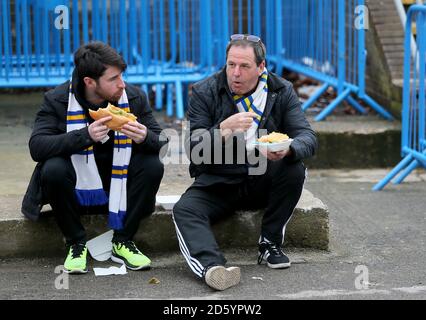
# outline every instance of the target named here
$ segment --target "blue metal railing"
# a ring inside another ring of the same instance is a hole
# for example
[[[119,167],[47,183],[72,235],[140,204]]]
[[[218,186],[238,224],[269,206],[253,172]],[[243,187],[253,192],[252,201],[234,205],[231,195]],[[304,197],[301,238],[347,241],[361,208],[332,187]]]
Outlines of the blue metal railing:
[[[265,7],[265,26],[262,37],[266,40],[268,48],[268,59],[275,68],[276,72],[280,74],[283,68],[304,74],[323,83],[320,89],[303,104],[303,110],[307,110],[330,86],[335,88],[337,92],[337,98],[314,118],[318,121],[325,119],[344,99],[361,114],[367,112],[354,97],[361,99],[368,104],[383,117],[389,120],[393,119],[392,115],[365,93],[365,62],[366,58],[365,41],[365,31],[362,24],[366,8],[363,0],[309,0],[287,1],[266,1],[261,2]],[[361,19],[360,27],[356,28],[355,19]]]
[[[156,109],[163,106],[163,93],[166,92],[167,114],[184,118],[184,85],[204,78],[221,68],[225,62],[225,50],[230,34],[247,32],[261,36],[268,48],[268,65],[280,74],[284,68],[303,73],[322,82],[322,87],[302,106],[305,111],[331,86],[337,89],[338,97],[315,118],[322,121],[345,99],[362,114],[366,112],[353,96],[364,100],[388,120],[393,117],[365,93],[365,30],[353,28],[354,11],[364,4],[364,0],[147,0],[14,0],[15,15],[11,14],[11,0],[2,0],[0,6],[0,68],[0,87],[19,87],[54,86],[68,79],[73,68],[72,53],[81,45],[93,40],[100,40],[108,43],[122,54],[129,66],[125,76],[127,82],[154,87],[156,95]],[[53,11],[60,4],[69,9],[69,28],[59,30],[54,27],[58,14]]]
[[[163,103],[163,87],[167,92],[167,114],[183,118],[184,112],[182,87],[184,83],[199,81],[224,65],[224,45],[229,37],[228,22],[228,0],[218,5],[212,0],[90,0],[14,0],[14,14],[11,0],[2,0],[0,6],[0,87],[22,87],[55,86],[69,79],[73,66],[72,53],[81,45],[93,40],[105,41],[118,50],[129,65],[124,78],[129,82],[146,86],[151,85],[156,89],[156,107],[160,108]],[[63,4],[69,11],[69,28],[60,29],[54,28],[59,15],[54,9]],[[176,110],[173,110],[173,100],[176,100]]]
[[[407,14],[407,18],[405,30],[404,55],[404,73],[403,96],[402,124],[401,155],[404,157],[390,173],[373,187],[374,192],[383,189],[391,180],[395,178],[393,183],[398,184],[402,182],[412,171],[419,167],[426,168],[426,79],[425,75],[426,71],[426,6],[416,5],[410,7]],[[412,20],[416,23],[417,36],[416,37],[417,50],[413,56],[410,42],[412,35]]]

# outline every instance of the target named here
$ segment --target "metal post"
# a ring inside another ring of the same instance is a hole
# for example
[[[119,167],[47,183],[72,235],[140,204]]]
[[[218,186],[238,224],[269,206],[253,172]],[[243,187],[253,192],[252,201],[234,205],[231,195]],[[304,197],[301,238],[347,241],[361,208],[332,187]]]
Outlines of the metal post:
[[[419,141],[424,141],[425,139],[425,134],[426,130],[425,125],[426,118],[425,111],[425,76],[426,56],[425,58],[426,50],[426,34],[425,30],[426,26],[425,20],[426,12],[425,12],[418,15],[417,20],[417,34],[419,53],[419,87],[418,91],[419,111],[419,133],[418,137]],[[419,142],[418,148],[421,148],[421,143]],[[412,84],[416,87],[416,83]]]
[[[357,42],[358,50],[358,57],[359,61],[358,66],[358,77],[359,89],[358,96],[363,99],[365,95],[365,77],[366,63],[367,53],[365,47],[365,17],[367,13],[362,8],[363,22],[361,27],[358,31],[358,44]],[[364,0],[358,0],[358,4],[360,7],[365,5]]]
[[[64,51],[64,57],[65,63],[64,62],[65,69],[64,77],[69,77],[71,74],[71,55],[72,57],[71,50],[71,37],[70,26],[67,26],[69,27],[63,30]]]
[[[128,62],[129,58],[128,51],[128,35],[127,18],[126,5],[126,1],[124,0],[120,0],[120,33],[119,31],[120,37],[120,42],[121,52],[125,61]]]
[[[6,76],[6,80],[10,80],[9,79],[11,72],[11,57],[10,38],[9,38],[11,34],[9,31],[10,30],[9,21],[10,13],[8,9],[10,9],[10,5],[9,0],[5,0],[7,1],[2,1],[3,11],[4,14],[3,19],[4,41],[5,66]]]
[[[28,16],[27,4],[27,0],[23,0],[21,4],[22,5],[23,27],[23,50],[25,62],[25,78],[28,82],[29,78],[29,54],[30,56],[29,47],[30,49],[29,43],[30,45],[29,33],[28,33],[30,25],[27,18]]]
[[[45,72],[44,76],[47,81],[49,77],[49,67],[50,61],[49,48],[49,39],[48,18],[48,10],[47,6],[44,5],[42,9],[42,14],[43,12],[42,19],[42,37],[43,41],[44,65],[44,72]]]
[[[76,51],[80,44],[80,39],[79,20],[79,10],[78,8],[79,4],[78,0],[73,0],[72,3],[72,13],[73,33],[73,50]]]
[[[346,61],[345,56],[346,52],[346,48],[345,25],[346,21],[345,16],[345,0],[338,0],[338,95],[342,94],[344,90],[344,86],[346,71]]]
[[[88,10],[87,1],[82,1],[82,8],[83,26],[83,41],[84,43],[88,43],[89,39],[88,27]],[[76,26],[77,28],[79,27],[77,26]]]
[[[277,55],[278,55],[276,63],[276,73],[281,76],[283,67],[282,66],[281,56],[283,47],[283,32],[282,34],[283,19],[282,0],[277,0],[275,4],[276,4],[275,11],[276,27],[277,25],[275,36],[276,34],[275,43],[277,50]]]

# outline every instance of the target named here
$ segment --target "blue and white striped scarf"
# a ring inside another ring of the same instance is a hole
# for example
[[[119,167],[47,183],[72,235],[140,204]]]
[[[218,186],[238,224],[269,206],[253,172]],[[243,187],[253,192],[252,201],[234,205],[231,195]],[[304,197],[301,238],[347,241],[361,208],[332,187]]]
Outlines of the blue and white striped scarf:
[[[255,92],[251,95],[247,97],[238,95],[233,95],[234,102],[237,107],[239,112],[253,112],[257,114],[257,117],[253,119],[253,122],[250,128],[245,132],[246,146],[247,150],[253,150],[256,139],[256,133],[266,105],[268,89],[267,81],[268,77],[268,72],[266,68],[265,68],[263,73],[261,74],[258,85]]]
[[[92,146],[80,152],[71,155],[71,160],[77,176],[75,191],[78,201],[82,206],[88,206],[103,205],[109,202],[109,226],[115,230],[119,230],[123,228],[127,207],[127,172],[132,150],[132,140],[116,130],[114,139],[113,162],[109,200],[103,188],[102,183],[95,160]],[[89,126],[84,110],[78,102],[73,92],[71,83],[70,88],[67,115],[67,132],[81,129]],[[130,112],[126,92],[125,90],[118,102],[118,106],[128,112]]]

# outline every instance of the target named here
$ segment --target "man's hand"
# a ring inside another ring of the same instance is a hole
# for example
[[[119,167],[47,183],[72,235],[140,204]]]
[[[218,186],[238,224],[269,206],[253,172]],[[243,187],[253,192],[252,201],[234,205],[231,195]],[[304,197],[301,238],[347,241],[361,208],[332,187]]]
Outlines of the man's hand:
[[[260,148],[261,153],[269,160],[273,161],[277,161],[282,159],[286,156],[292,155],[291,154],[291,149],[288,149],[283,151],[271,152],[266,150],[262,150],[262,148]]]
[[[111,115],[106,117],[102,118],[93,122],[93,123],[89,125],[88,130],[90,136],[93,141],[98,142],[104,139],[107,135],[110,129],[104,124],[106,122],[112,119]]]
[[[129,122],[122,127],[121,132],[133,140],[135,143],[139,144],[143,142],[146,138],[147,134],[147,130],[146,126],[143,125],[136,121],[134,122]]]
[[[231,134],[235,132],[246,132],[251,126],[253,122],[253,119],[257,117],[257,114],[250,112],[241,112],[231,116],[223,121],[220,125],[221,132],[222,136],[227,137]]]

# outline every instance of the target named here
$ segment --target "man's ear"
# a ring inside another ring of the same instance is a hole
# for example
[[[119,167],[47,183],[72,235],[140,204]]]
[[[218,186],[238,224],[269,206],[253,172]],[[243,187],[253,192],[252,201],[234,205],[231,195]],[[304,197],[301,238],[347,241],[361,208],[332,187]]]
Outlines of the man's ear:
[[[265,60],[263,61],[262,61],[258,68],[259,68],[259,77],[264,71],[266,62],[265,64]]]
[[[96,88],[96,81],[92,78],[88,77],[84,77],[83,80],[85,84],[86,87],[89,88]]]

